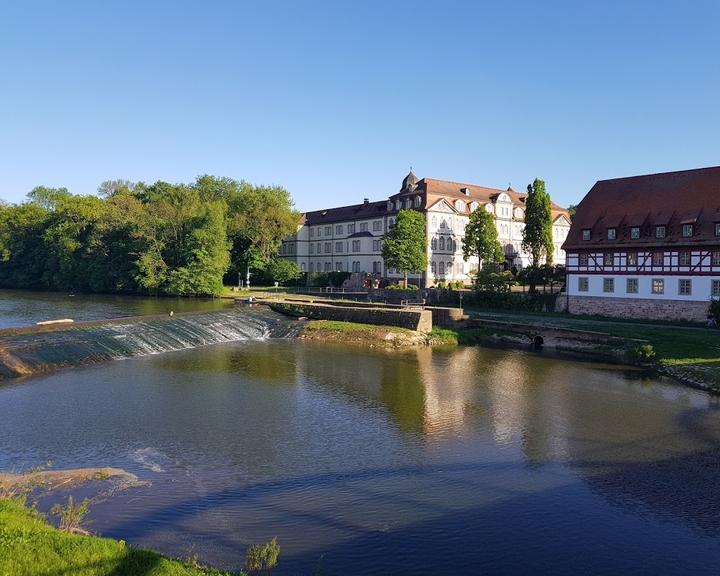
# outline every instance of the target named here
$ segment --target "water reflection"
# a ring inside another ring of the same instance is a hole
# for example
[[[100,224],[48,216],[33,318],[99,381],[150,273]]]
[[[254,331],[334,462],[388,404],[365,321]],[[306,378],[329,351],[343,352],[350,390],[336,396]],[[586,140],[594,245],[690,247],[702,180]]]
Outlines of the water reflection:
[[[540,355],[476,348],[445,351],[426,348],[398,353],[308,342],[268,341],[217,346],[126,361],[37,379],[0,390],[0,468],[53,458],[59,466],[118,464],[153,480],[153,484],[93,509],[94,529],[137,545],[157,547],[172,554],[187,555],[192,544],[203,560],[233,569],[240,567],[247,544],[278,536],[284,550],[279,574],[311,573],[321,553],[328,574],[402,574],[487,572],[509,574],[713,573],[720,556],[720,499],[715,488],[720,458],[720,413],[711,397],[641,373],[603,365],[560,361]]]

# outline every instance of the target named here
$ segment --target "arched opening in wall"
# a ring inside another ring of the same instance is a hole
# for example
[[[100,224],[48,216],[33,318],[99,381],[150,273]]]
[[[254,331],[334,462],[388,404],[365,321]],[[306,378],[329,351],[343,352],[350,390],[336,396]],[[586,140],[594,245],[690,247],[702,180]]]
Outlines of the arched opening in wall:
[[[537,349],[542,348],[544,344],[544,339],[539,335],[535,335],[533,338],[533,346]]]

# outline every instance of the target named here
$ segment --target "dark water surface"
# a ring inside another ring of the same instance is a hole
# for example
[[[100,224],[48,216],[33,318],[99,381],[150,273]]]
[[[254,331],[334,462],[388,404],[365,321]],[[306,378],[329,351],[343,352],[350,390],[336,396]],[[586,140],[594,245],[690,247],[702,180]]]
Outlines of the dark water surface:
[[[527,353],[471,348],[448,351],[424,349],[398,354],[282,339],[225,344],[120,361],[4,385],[0,390],[0,469],[24,468],[51,459],[56,467],[113,466],[125,468],[152,482],[95,505],[90,514],[94,531],[177,556],[199,555],[201,561],[232,569],[241,567],[247,545],[277,536],[282,549],[278,574],[311,574],[321,557],[325,575],[406,574],[717,574],[720,563],[720,411],[714,398],[637,372],[609,366],[561,361]]]
[[[181,312],[218,310],[232,305],[232,301],[216,299],[160,298],[111,295],[70,295],[66,293],[42,292],[11,290],[0,290],[0,328],[31,326],[37,322],[69,318],[75,321],[85,321],[100,320],[150,314],[165,314],[170,311]]]

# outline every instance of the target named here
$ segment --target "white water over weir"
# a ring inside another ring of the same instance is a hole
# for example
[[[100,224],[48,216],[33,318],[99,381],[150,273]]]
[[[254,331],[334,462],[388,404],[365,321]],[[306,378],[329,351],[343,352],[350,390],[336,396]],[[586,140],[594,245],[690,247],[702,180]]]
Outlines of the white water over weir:
[[[297,322],[290,320],[263,307],[257,307],[167,316],[138,317],[126,319],[85,323],[47,329],[13,329],[0,331],[0,376],[9,377],[48,371],[59,367],[92,363],[115,359],[174,351],[221,343],[291,336],[297,332]]]

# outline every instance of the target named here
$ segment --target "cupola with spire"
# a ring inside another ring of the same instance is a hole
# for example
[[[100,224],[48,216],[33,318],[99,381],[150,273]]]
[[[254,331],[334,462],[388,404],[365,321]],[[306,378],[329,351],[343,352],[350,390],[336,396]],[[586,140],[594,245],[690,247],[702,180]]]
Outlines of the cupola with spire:
[[[413,172],[411,168],[407,176],[403,179],[402,184],[401,192],[412,191],[417,187],[418,179]]]

